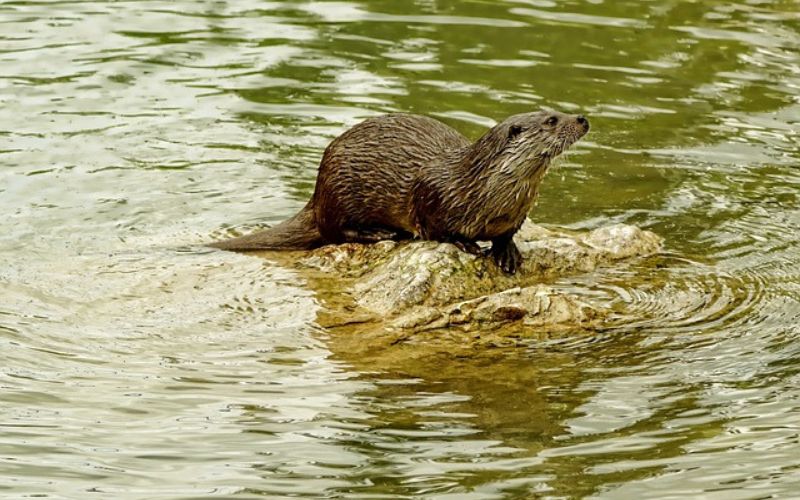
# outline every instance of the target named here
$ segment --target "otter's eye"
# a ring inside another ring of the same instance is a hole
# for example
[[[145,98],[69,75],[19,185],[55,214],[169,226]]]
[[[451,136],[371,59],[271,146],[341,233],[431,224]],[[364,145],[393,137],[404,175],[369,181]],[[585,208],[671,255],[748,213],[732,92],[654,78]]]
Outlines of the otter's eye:
[[[523,130],[523,128],[519,125],[512,125],[509,130],[509,138],[513,138],[520,134]]]
[[[555,126],[558,122],[558,118],[554,115],[549,117],[545,120],[545,124],[549,126]]]

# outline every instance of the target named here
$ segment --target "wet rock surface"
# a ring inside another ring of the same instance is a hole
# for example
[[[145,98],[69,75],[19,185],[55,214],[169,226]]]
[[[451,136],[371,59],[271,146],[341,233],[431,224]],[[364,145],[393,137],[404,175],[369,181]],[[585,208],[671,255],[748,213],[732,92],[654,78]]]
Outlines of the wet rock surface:
[[[451,244],[426,241],[398,242],[386,241],[371,245],[352,244],[332,245],[315,250],[299,260],[302,267],[340,276],[357,306],[372,315],[374,320],[394,329],[417,331],[454,327],[470,330],[518,322],[535,327],[580,326],[602,319],[608,313],[601,306],[547,284],[561,277],[590,272],[601,266],[654,254],[661,249],[662,239],[654,233],[628,225],[610,225],[587,232],[571,232],[548,229],[527,221],[514,238],[524,258],[524,263],[514,276],[503,273],[490,258],[464,253]]]

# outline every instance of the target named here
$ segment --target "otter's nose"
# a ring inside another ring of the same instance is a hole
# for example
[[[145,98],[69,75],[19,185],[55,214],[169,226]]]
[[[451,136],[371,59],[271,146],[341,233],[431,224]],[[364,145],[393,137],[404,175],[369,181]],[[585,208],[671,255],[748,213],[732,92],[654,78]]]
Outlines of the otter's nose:
[[[587,131],[589,130],[590,126],[589,122],[586,117],[582,115],[578,115],[575,120]]]

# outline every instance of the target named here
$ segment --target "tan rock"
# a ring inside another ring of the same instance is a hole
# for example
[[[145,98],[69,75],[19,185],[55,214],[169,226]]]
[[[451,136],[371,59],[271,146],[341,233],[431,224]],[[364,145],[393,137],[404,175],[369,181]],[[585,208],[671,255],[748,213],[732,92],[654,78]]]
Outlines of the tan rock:
[[[354,279],[351,292],[357,304],[397,329],[426,330],[455,326],[467,329],[518,322],[531,326],[566,325],[578,326],[602,317],[605,312],[600,307],[542,284],[544,280],[591,271],[604,264],[653,254],[660,250],[662,241],[659,236],[632,226],[620,224],[597,229],[588,233],[573,233],[550,230],[526,221],[515,239],[526,261],[514,276],[505,275],[490,259],[464,253],[451,244],[423,241],[397,243],[388,241],[372,245],[349,244],[323,247],[312,252],[300,261],[304,266]]]

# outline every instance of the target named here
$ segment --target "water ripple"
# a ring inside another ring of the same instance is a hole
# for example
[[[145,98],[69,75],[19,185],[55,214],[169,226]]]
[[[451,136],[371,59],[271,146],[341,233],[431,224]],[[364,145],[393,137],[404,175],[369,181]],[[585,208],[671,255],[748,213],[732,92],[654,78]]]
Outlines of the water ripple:
[[[798,323],[800,304],[798,187],[799,135],[797,7],[791,2],[593,2],[537,0],[494,2],[212,2],[4,1],[0,18],[0,137],[0,365],[3,495],[78,498],[91,491],[109,498],[289,497],[437,498],[626,497],[794,496],[798,474]],[[594,127],[575,159],[547,179],[534,215],[539,222],[585,229],[615,221],[638,224],[664,235],[668,252],[628,268],[607,267],[564,284],[610,306],[617,313],[603,329],[504,348],[470,349],[456,331],[432,341],[385,346],[386,332],[368,331],[348,339],[313,325],[320,301],[286,262],[212,251],[193,245],[286,219],[309,199],[321,153],[332,138],[363,117],[394,110],[435,115],[473,138],[509,114],[545,106],[589,114]]]

